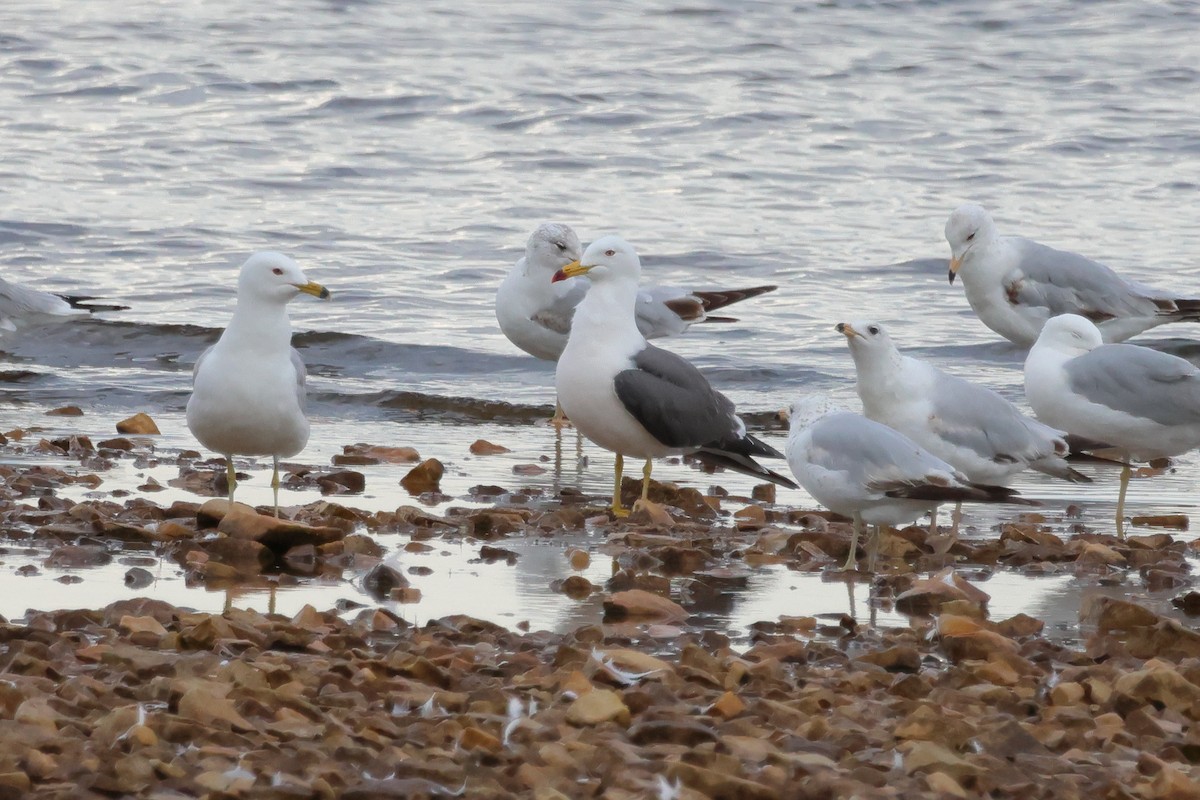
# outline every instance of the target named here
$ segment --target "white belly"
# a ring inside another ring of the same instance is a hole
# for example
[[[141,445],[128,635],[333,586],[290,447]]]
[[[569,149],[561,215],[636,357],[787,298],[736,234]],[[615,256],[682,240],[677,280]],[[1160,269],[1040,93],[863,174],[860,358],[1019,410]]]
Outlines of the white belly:
[[[630,366],[627,358],[594,358],[569,345],[559,362],[556,374],[556,386],[560,404],[573,425],[587,438],[602,448],[624,455],[639,458],[655,458],[683,451],[668,447],[652,437],[645,429],[625,408],[617,396],[613,382],[614,375]]]

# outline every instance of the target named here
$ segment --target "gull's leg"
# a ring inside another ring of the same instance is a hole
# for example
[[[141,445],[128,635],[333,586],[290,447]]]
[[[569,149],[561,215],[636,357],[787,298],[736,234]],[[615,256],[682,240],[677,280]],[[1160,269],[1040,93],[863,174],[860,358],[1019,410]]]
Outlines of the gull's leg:
[[[1124,539],[1124,507],[1128,485],[1131,475],[1131,467],[1129,463],[1123,463],[1122,468],[1118,502],[1116,512],[1116,520],[1117,534],[1119,539]]]
[[[630,512],[621,505],[621,485],[623,469],[623,455],[617,452],[614,465],[615,477],[614,490],[612,502],[612,513],[617,517],[626,517]]]
[[[553,417],[549,420],[549,424],[556,428],[560,429],[571,424],[562,408],[561,404],[556,397],[556,409]]]
[[[853,517],[853,524],[852,535],[848,557],[842,569],[846,570],[855,569],[856,563],[857,543],[861,533],[862,523],[862,519],[860,514],[856,512]]]
[[[955,509],[952,515],[952,519],[951,542],[957,541],[958,537],[959,528],[962,518],[962,502],[960,501],[956,503]]]
[[[643,469],[643,484],[641,498],[644,501],[648,501],[648,494],[651,477],[652,467],[652,463],[651,459],[646,459]]]
[[[874,530],[871,536],[868,553],[868,571],[873,573],[875,570],[876,562],[881,544],[882,534],[886,527],[881,524],[874,526]]]
[[[226,454],[227,464],[227,484],[228,500],[231,505],[234,501],[234,497],[236,484],[236,471],[232,454]]]
[[[274,516],[279,519],[279,507],[278,500],[280,483],[279,476],[279,458],[277,455],[273,457],[273,475],[271,485],[273,490]]]
[[[930,512],[930,522],[928,532],[929,536],[936,536],[938,533],[937,521],[938,511],[938,506],[935,505]]]

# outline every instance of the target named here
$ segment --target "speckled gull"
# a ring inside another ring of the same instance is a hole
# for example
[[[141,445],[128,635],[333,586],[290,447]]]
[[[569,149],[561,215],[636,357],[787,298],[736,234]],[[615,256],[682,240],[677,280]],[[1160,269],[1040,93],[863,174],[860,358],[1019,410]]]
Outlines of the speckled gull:
[[[556,280],[586,275],[592,286],[575,310],[567,344],[557,363],[556,386],[562,407],[580,433],[599,446],[616,454],[612,512],[619,517],[627,513],[621,504],[620,488],[624,456],[644,459],[642,499],[646,499],[654,457],[692,453],[702,460],[794,488],[792,481],[754,462],[753,456],[782,458],[782,454],[747,432],[731,401],[713,388],[694,366],[675,354],[650,345],[639,328],[635,314],[641,266],[635,250],[618,236],[607,236],[594,241],[577,261],[566,265],[554,275]]]
[[[960,276],[970,305],[984,325],[1020,346],[1032,346],[1045,322],[1056,315],[1071,313],[1086,317],[1098,325],[1105,342],[1118,342],[1161,324],[1184,321],[1200,321],[1200,298],[1188,297],[1125,280],[1109,267],[1072,252],[1058,250],[1025,238],[1000,235],[989,213],[979,205],[967,204],[956,209],[945,224],[945,235],[952,252],[949,275],[950,283]]]
[[[290,345],[292,333],[286,304],[302,293],[325,299],[331,295],[325,287],[308,280],[296,262],[281,253],[261,252],[252,255],[240,270],[235,311],[218,342],[204,351],[194,366],[193,391],[186,410],[187,426],[204,447],[226,456],[229,500],[233,503],[236,479],[233,455],[272,456],[274,511],[278,517],[279,459],[299,453],[308,441],[309,425],[304,411],[306,368],[297,351]]]
[[[1002,502],[1031,504],[1010,488],[972,483],[960,471],[894,429],[844,409],[825,396],[809,395],[798,398],[789,408],[790,428],[786,451],[787,462],[798,482],[818,503],[854,521],[854,533],[845,569],[854,568],[857,545],[864,523],[877,526],[867,565],[873,570],[880,527],[909,523],[944,501]]]
[[[525,256],[519,259],[499,286],[496,298],[496,314],[501,330],[514,345],[539,359],[557,361],[566,346],[574,312],[588,290],[588,282],[581,279],[551,282],[556,271],[580,258],[582,248],[578,236],[569,226],[559,223],[543,223],[534,230],[527,243]],[[736,322],[735,318],[712,316],[712,312],[731,304],[774,290],[775,286],[761,286],[738,290],[694,291],[664,286],[642,287],[637,294],[635,316],[638,328],[646,338],[658,338],[683,333],[693,324],[704,322]],[[560,405],[553,420],[556,425],[563,422]]]
[[[840,322],[834,328],[845,336],[856,368],[857,388],[865,416],[897,430],[965,474],[970,481],[989,484],[1005,484],[1026,467],[1073,482],[1090,482],[1089,478],[1072,469],[1065,460],[1070,448],[1060,432],[1021,413],[1013,404],[990,389],[945,372],[928,363],[900,353],[882,323],[868,321]],[[952,533],[957,534],[962,508],[956,505]]]
[[[1200,447],[1200,370],[1185,359],[1137,345],[1103,343],[1100,330],[1090,321],[1077,315],[1061,315],[1048,321],[1026,360],[1024,369],[1026,398],[1039,419],[1075,434],[1109,443],[1124,455],[1116,518],[1118,536],[1124,537],[1124,505],[1131,472],[1129,461],[1171,457]]]

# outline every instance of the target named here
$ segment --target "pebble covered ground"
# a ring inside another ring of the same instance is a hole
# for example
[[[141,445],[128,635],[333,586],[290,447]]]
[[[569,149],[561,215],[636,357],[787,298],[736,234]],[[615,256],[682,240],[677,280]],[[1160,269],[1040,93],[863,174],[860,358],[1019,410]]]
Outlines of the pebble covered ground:
[[[1125,541],[1071,519],[1023,513],[992,536],[955,542],[915,526],[884,537],[871,587],[872,604],[904,612],[910,625],[884,628],[841,614],[762,619],[740,641],[703,624],[696,614],[729,577],[764,564],[837,574],[849,548],[849,525],[827,514],[779,507],[768,485],[745,499],[655,483],[649,504],[624,521],[608,517],[605,500],[571,491],[533,501],[498,487],[476,487],[486,507],[422,506],[438,494],[441,465],[431,459],[396,470],[414,502],[386,512],[356,511],[349,496],[362,489],[354,465],[417,457],[389,447],[352,447],[331,467],[291,467],[288,481],[326,494],[285,520],[220,498],[222,471],[196,453],[154,452],[147,419],[125,425],[126,434],[95,443],[80,435],[52,441],[21,431],[7,433],[3,447],[23,460],[0,466],[0,554],[37,542],[48,550],[40,569],[68,569],[73,580],[122,553],[170,559],[197,585],[238,587],[351,572],[378,598],[421,603],[403,555],[443,541],[467,542],[484,560],[514,559],[504,540],[588,532],[598,546],[563,551],[573,567],[611,559],[611,578],[599,585],[577,574],[555,583],[565,603],[600,598],[604,620],[559,633],[504,627],[457,614],[414,625],[381,605],[307,606],[290,616],[236,608],[217,614],[197,612],[147,596],[94,609],[35,611],[0,623],[0,797],[629,798],[1200,798],[1200,635],[1186,621],[1200,610],[1200,594],[1191,591],[1194,544],[1171,534],[1189,523],[1178,516],[1150,519]],[[984,577],[995,572],[1064,570],[1174,594],[1174,610],[1112,597],[1093,597],[1082,609],[1087,635],[1067,640],[1028,615],[991,619]],[[68,486],[99,486],[114,464],[140,461],[177,461],[180,486],[214,499],[158,505],[152,484],[133,494],[78,501],[62,496]],[[36,463],[37,453],[79,461],[68,470]],[[392,558],[383,540],[406,542]],[[126,582],[143,579],[132,565]]]

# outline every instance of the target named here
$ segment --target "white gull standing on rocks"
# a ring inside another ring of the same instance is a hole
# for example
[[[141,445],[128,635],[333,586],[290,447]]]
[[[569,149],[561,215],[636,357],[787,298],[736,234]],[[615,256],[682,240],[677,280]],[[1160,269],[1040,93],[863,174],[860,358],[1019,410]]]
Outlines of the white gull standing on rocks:
[[[1117,536],[1124,538],[1124,504],[1131,472],[1129,461],[1172,457],[1200,447],[1200,370],[1187,360],[1148,348],[1129,344],[1104,344],[1098,326],[1083,317],[1067,314],[1048,320],[1024,364],[1025,390],[1028,403],[1040,419],[1068,432],[1108,443],[1123,454],[1123,466],[1116,513]]]
[[[1033,344],[1047,319],[1071,312],[1096,322],[1105,342],[1118,342],[1149,329],[1169,322],[1200,321],[1200,300],[1128,281],[1108,267],[1073,252],[1058,250],[1022,237],[1001,236],[986,209],[969,203],[954,210],[945,226],[945,235],[953,253],[948,273],[950,282],[961,276],[968,302],[985,325],[1016,344],[1027,347]]]
[[[236,305],[232,318],[216,343],[203,352],[194,366],[193,391],[187,405],[186,415],[188,427],[204,447],[226,456],[229,502],[233,503],[236,479],[233,455],[272,456],[274,511],[278,517],[279,459],[299,453],[308,441],[309,425],[304,410],[306,368],[298,352],[290,346],[292,333],[286,304],[302,293],[325,299],[331,295],[325,287],[308,280],[294,260],[277,252],[260,252],[251,256],[240,269]]]
[[[876,525],[876,535],[870,548],[868,569],[873,569],[880,527],[907,524],[946,501],[967,501],[1036,504],[1018,497],[1015,489],[972,483],[966,476],[895,429],[845,410],[823,395],[809,395],[798,398],[789,408],[790,428],[786,451],[787,462],[800,485],[820,504],[853,520],[854,529],[850,552],[843,569],[854,567],[857,544],[864,523]]]
[[[588,281],[579,279],[552,282],[557,270],[581,258],[580,239],[568,225],[550,222],[539,225],[529,237],[524,257],[518,260],[499,286],[496,298],[496,314],[501,330],[514,345],[539,359],[557,361],[567,343],[574,311],[588,291]],[[734,318],[710,315],[728,305],[774,290],[775,286],[761,286],[735,290],[694,291],[665,286],[642,287],[636,295],[635,314],[638,328],[647,339],[682,334],[693,324],[705,322],[736,322]],[[564,422],[559,405],[552,423]]]
[[[642,499],[646,499],[653,459],[674,454],[693,454],[700,460],[794,488],[794,482],[754,462],[753,456],[783,458],[782,454],[747,432],[731,401],[713,388],[695,367],[679,356],[648,344],[634,313],[639,291],[640,261],[632,246],[617,236],[605,236],[593,242],[576,262],[566,265],[554,275],[556,281],[585,275],[592,286],[575,310],[566,347],[558,361],[555,386],[563,409],[582,435],[616,455],[612,512],[619,517],[628,512],[621,506],[620,489],[624,455],[644,459]]]

